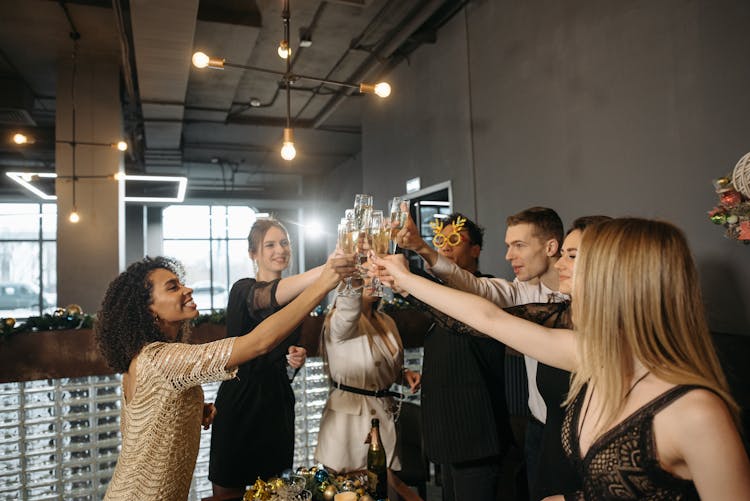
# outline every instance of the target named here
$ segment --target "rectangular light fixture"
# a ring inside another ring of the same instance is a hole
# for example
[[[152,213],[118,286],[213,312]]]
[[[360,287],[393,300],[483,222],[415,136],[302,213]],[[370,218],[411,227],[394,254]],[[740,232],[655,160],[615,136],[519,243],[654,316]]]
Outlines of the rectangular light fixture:
[[[130,202],[174,202],[178,203],[183,201],[185,195],[187,183],[187,178],[183,176],[160,176],[138,175],[124,175],[123,177],[126,182],[129,180],[135,181],[152,182],[173,182],[177,183],[177,195],[173,197],[125,196],[123,201]]]
[[[35,177],[42,178],[57,178],[57,173],[38,173],[16,172],[6,172],[6,175],[26,189],[33,193],[44,200],[56,200],[56,195],[52,194],[47,194],[33,185],[32,182]]]
[[[124,202],[172,202],[179,203],[183,201],[186,192],[187,182],[187,178],[183,176],[160,176],[138,175],[126,175],[118,175],[118,179],[143,182],[172,182],[176,183],[177,193],[175,197],[125,196]],[[41,172],[6,172],[6,175],[25,188],[44,200],[57,200],[57,195],[45,193],[31,183],[36,178],[57,178],[57,173]],[[79,178],[94,177],[112,177],[110,176],[78,176]]]

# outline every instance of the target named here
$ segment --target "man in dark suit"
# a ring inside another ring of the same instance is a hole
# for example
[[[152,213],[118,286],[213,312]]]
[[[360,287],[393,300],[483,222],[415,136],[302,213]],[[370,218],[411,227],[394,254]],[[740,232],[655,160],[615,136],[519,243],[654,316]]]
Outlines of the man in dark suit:
[[[423,421],[424,446],[427,457],[441,467],[444,501],[483,500],[495,500],[500,477],[501,461],[512,439],[505,397],[504,372],[505,346],[493,339],[468,336],[433,324],[425,338],[421,401]],[[462,268],[478,276],[483,276],[478,269],[478,262],[483,242],[483,229],[460,214],[455,212],[434,227],[433,244],[439,253]]]

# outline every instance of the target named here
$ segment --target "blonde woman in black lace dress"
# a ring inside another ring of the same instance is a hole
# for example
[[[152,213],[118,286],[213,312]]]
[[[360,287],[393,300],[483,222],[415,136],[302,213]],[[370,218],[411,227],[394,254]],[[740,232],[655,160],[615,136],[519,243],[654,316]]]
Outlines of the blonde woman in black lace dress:
[[[577,332],[554,330],[512,316],[482,298],[438,285],[409,273],[399,255],[375,261],[391,276],[381,277],[445,313],[549,365],[574,372],[563,429],[563,447],[583,478],[582,490],[547,499],[626,500],[721,500],[750,499],[750,464],[738,431],[738,408],[730,394],[710,338],[699,287],[697,271],[683,233],[668,223],[624,217],[596,225],[585,230],[576,263],[572,311]]]

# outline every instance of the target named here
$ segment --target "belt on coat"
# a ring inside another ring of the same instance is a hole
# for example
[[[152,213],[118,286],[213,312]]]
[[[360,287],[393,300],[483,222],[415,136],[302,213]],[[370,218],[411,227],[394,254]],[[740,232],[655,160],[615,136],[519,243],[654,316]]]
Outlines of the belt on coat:
[[[374,390],[370,390],[349,386],[335,381],[331,381],[333,387],[344,391],[367,396],[371,396],[379,398],[388,397],[392,397],[401,399],[405,398],[403,394],[388,389]]]

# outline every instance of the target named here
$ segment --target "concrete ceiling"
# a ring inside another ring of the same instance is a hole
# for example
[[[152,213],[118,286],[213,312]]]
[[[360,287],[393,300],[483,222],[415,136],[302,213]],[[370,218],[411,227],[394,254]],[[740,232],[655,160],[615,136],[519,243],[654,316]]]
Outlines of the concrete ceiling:
[[[54,145],[56,74],[58,60],[71,57],[73,44],[69,34],[74,30],[80,33],[79,54],[116,61],[121,67],[123,123],[131,148],[125,157],[128,172],[189,175],[189,199],[295,198],[310,184],[360,152],[362,100],[379,98],[303,79],[292,84],[290,107],[298,155],[291,163],[280,159],[279,151],[286,114],[286,92],[282,75],[235,68],[216,70],[194,68],[189,62],[195,50],[235,63],[284,73],[286,66],[275,50],[283,36],[283,0],[93,0],[66,1],[34,0],[0,0],[0,169],[7,170],[54,170]],[[434,41],[439,28],[466,4],[464,0],[290,0],[291,73],[353,83],[386,79],[389,71],[422,43]],[[24,199],[28,194],[0,175],[0,198]],[[19,147],[8,140],[16,130],[24,130],[38,138],[36,144]],[[300,33],[305,31],[313,45],[300,48]]]

